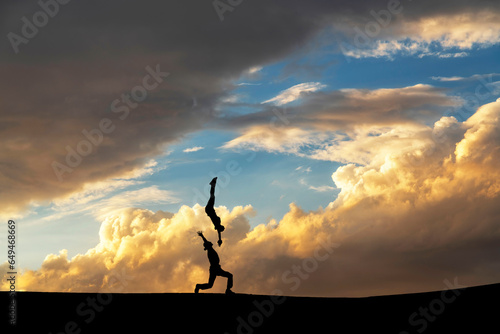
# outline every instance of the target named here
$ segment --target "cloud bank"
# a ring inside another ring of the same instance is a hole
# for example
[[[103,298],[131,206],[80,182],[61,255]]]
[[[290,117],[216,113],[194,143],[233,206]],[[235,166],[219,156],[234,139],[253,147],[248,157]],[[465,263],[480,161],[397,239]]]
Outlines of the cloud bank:
[[[393,149],[390,145],[372,153],[378,157],[365,164],[346,163],[332,174],[332,179],[341,190],[338,198],[323,209],[306,213],[292,202],[289,212],[281,219],[250,228],[249,220],[254,214],[253,207],[215,208],[226,226],[223,247],[218,250],[223,268],[235,275],[235,291],[253,293],[270,293],[276,288],[289,295],[342,296],[362,296],[441,289],[443,280],[458,277],[459,284],[472,285],[498,282],[500,275],[497,252],[500,239],[500,177],[498,169],[500,161],[500,100],[483,106],[466,122],[460,123],[451,117],[442,117],[434,125],[406,134],[419,143],[406,150]],[[114,290],[106,283],[111,271],[126,272],[132,279],[125,292],[191,292],[196,283],[207,281],[209,264],[195,230],[209,230],[210,222],[199,204],[192,207],[183,206],[177,213],[156,212],[140,209],[125,209],[107,216],[102,222],[99,245],[68,260],[65,250],[47,257],[39,270],[23,272],[19,282],[21,289],[44,291],[92,291],[103,288]],[[222,292],[225,283],[221,278],[214,288]],[[214,240],[215,233],[210,229],[205,236]]]

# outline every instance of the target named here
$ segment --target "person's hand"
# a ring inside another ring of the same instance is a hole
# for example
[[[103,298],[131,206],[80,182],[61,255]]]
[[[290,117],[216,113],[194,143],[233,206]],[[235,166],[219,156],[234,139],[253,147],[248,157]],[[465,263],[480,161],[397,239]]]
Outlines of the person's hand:
[[[220,247],[222,243],[222,240],[219,239],[217,242],[217,243],[219,246]]]
[[[203,235],[202,231],[198,231],[197,234],[201,237],[203,237]]]

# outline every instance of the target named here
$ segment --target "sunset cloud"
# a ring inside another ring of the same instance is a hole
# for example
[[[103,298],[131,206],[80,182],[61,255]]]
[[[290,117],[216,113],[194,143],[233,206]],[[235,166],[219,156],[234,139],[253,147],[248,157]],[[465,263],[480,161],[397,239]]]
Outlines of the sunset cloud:
[[[293,203],[288,213],[280,220],[250,228],[249,220],[254,214],[253,207],[215,208],[227,227],[224,233],[224,247],[218,248],[223,268],[234,273],[236,291],[253,293],[269,293],[276,287],[289,294],[332,296],[356,296],[440,289],[443,279],[457,277],[462,285],[473,285],[491,283],[500,280],[500,272],[491,269],[499,265],[495,250],[500,240],[499,218],[500,177],[498,169],[500,140],[499,133],[500,101],[482,106],[467,122],[461,123],[450,117],[444,117],[426,130],[409,134],[417,137],[421,144],[407,150],[381,151],[386,159],[377,159],[366,164],[346,164],[335,171],[331,177],[341,191],[337,199],[324,208],[306,213]],[[140,209],[123,209],[105,217],[101,225],[99,245],[68,260],[66,251],[47,256],[40,269],[24,272],[20,280],[21,289],[47,291],[90,291],[104,287],[107,275],[112,271],[123,270],[139,283],[147,278],[149,285],[130,283],[126,292],[190,292],[195,284],[206,280],[208,263],[195,230],[205,230],[209,239],[215,238],[209,219],[199,204],[192,207],[183,206],[177,213],[153,212]],[[324,260],[317,263],[312,271],[298,281],[291,270],[313,260],[319,254],[324,255]],[[215,287],[222,291],[224,281]],[[325,251],[330,246],[332,253]]]
[[[485,48],[500,43],[500,26],[499,22],[500,12],[493,10],[480,9],[466,12],[435,14],[414,18],[403,10],[400,17],[395,17],[388,24],[386,17],[382,19],[372,13],[373,23],[370,29],[365,26],[365,30],[359,29],[345,32],[354,38],[350,42],[341,42],[341,48],[344,55],[355,58],[376,57],[383,57],[392,58],[396,55],[436,56],[440,58],[447,58],[468,56],[467,51],[477,48]],[[379,27],[375,31],[373,26]]]
[[[457,106],[462,102],[458,98],[446,95],[443,89],[423,84],[400,88],[388,88],[371,90],[365,89],[345,89],[308,95],[300,106],[288,108],[283,113],[289,125],[271,123],[265,116],[252,120],[255,124],[243,129],[240,135],[223,145],[224,149],[240,149],[263,150],[268,152],[289,153],[321,160],[347,162],[366,163],[385,152],[414,148],[427,139],[421,137],[420,133],[429,129],[422,121],[438,120],[447,108]],[[238,125],[239,121],[235,119],[234,124]]]

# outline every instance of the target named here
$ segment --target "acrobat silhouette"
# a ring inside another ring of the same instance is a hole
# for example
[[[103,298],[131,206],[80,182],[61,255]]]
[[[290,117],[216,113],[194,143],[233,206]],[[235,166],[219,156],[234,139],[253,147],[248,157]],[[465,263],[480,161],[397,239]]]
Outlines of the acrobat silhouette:
[[[207,255],[210,263],[210,267],[209,272],[210,272],[209,279],[208,283],[202,284],[196,284],[195,293],[199,293],[199,290],[204,290],[212,288],[217,276],[227,277],[227,287],[225,293],[228,294],[235,294],[231,289],[233,285],[233,275],[228,272],[223,270],[220,265],[220,261],[219,257],[217,253],[213,248],[213,244],[204,237],[201,231],[197,233],[204,241],[203,245],[205,250],[207,251]]]
[[[219,217],[217,215],[214,208],[215,198],[215,187],[217,179],[217,177],[214,177],[209,184],[211,185],[210,194],[210,198],[207,203],[205,210],[206,214],[211,218],[212,222],[214,225],[215,230],[217,230],[219,239],[217,243],[220,247],[222,243],[221,234],[221,232],[225,229],[223,225],[221,225],[221,221]]]

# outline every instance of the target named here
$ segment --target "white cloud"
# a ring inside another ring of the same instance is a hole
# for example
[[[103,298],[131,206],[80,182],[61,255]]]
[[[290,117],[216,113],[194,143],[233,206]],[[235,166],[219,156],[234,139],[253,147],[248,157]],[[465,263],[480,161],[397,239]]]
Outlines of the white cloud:
[[[242,83],[238,83],[237,86],[259,86],[263,84],[259,83],[255,83],[242,82],[240,82]]]
[[[409,40],[384,40],[375,42],[370,47],[356,48],[342,46],[344,55],[358,59],[363,58],[384,58],[394,59],[394,57],[403,55],[406,56],[415,55],[421,58],[429,56],[434,56],[440,58],[459,58],[468,56],[469,53],[462,51],[453,52],[437,51],[431,51],[431,44],[426,42]]]
[[[446,82],[461,81],[465,79],[466,78],[458,76],[446,77],[436,76],[432,76],[431,79],[434,80]]]
[[[252,75],[257,73],[261,71],[263,67],[261,66],[254,66],[250,68],[247,71],[248,74]]]
[[[325,185],[319,186],[315,186],[309,185],[305,179],[301,178],[300,180],[299,178],[299,184],[308,187],[309,190],[312,190],[318,192],[325,192],[335,190],[336,188],[331,186]]]
[[[228,104],[232,104],[236,103],[240,100],[242,96],[238,94],[233,94],[231,95],[230,95],[221,99],[220,102],[223,103]]]
[[[307,173],[310,173],[312,171],[311,167],[307,167],[307,168],[303,166],[300,166],[298,167],[294,170],[303,172]]]
[[[190,148],[188,148],[184,149],[183,152],[187,153],[196,152],[204,149],[204,147],[198,146]]]
[[[69,207],[85,205],[90,202],[100,199],[115,191],[124,189],[131,186],[143,184],[143,181],[136,180],[146,175],[151,175],[159,169],[153,168],[157,165],[156,161],[152,161],[144,167],[135,169],[126,174],[123,178],[115,178],[92,183],[86,184],[83,187],[80,191],[73,193],[67,196],[56,199],[52,202],[57,210],[64,207],[71,208]]]
[[[434,52],[428,52],[419,54],[418,57],[421,58],[427,56],[436,56],[439,58],[460,58],[469,56],[469,53],[465,52],[448,52],[436,51]]]
[[[53,213],[40,219],[40,221],[50,221],[71,215],[78,214],[85,214],[89,213],[97,217],[108,208],[113,209],[117,208],[116,204],[121,203],[126,206],[131,206],[140,204],[144,205],[148,203],[175,203],[177,200],[172,193],[160,190],[155,186],[137,190],[124,192],[114,196],[111,194],[145,183],[139,179],[145,176],[153,174],[165,168],[164,166],[159,166],[155,160],[152,160],[141,168],[136,168],[124,174],[122,178],[116,178],[85,184],[82,189],[67,196],[56,199],[52,201],[51,209]],[[137,197],[127,195],[133,194]]]
[[[88,210],[92,210],[97,217],[104,217],[116,211],[120,211],[124,208],[135,207],[139,207],[152,204],[166,204],[179,203],[180,201],[172,191],[159,189],[158,186],[151,186],[149,187],[122,192],[116,195],[93,204]]]
[[[445,82],[464,81],[479,80],[484,79],[486,78],[491,79],[496,76],[500,76],[500,73],[491,73],[487,74],[475,74],[468,77],[454,76],[450,77],[436,76],[432,76],[431,79],[433,80]]]
[[[304,83],[298,84],[287,89],[281,92],[275,97],[265,101],[261,104],[269,103],[273,103],[277,105],[283,105],[294,101],[300,98],[301,94],[310,92],[314,92],[326,87],[327,86],[318,82],[308,82]]]
[[[391,26],[391,29],[383,30],[380,36],[376,36],[372,39],[365,35],[363,44],[354,37],[352,42],[341,42],[341,49],[345,56],[356,58],[374,57],[375,58],[384,57],[392,59],[397,55],[414,55],[419,57],[432,56],[441,58],[464,57],[469,55],[468,51],[479,48],[486,48],[500,43],[500,15],[494,11],[483,11],[422,17],[415,21],[401,20]]]
[[[319,187],[313,186],[309,186],[309,189],[312,190],[319,192],[325,192],[332,191],[336,189],[335,187],[329,186],[323,185],[325,186],[317,186]]]
[[[240,136],[224,144],[221,149],[239,149],[262,150],[269,152],[290,153],[301,155],[301,148],[308,145],[316,145],[327,137],[319,132],[312,132],[293,127],[283,128],[275,128],[264,125],[257,125],[249,128]]]

